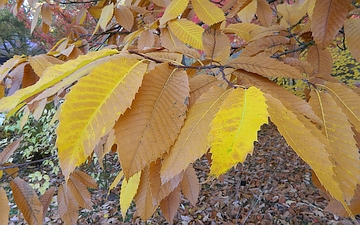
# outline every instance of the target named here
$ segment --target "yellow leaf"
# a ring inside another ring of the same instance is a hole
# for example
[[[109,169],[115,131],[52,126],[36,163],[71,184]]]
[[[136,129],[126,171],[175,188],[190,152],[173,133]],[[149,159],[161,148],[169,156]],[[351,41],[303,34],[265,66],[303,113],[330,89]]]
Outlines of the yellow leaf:
[[[167,6],[163,15],[160,19],[160,26],[162,27],[166,22],[175,18],[182,14],[189,2],[189,0],[172,0],[170,4]]]
[[[121,170],[114,180],[110,186],[108,191],[108,195],[109,195],[111,190],[117,186],[120,181],[123,177],[124,175],[122,170]]]
[[[193,22],[190,21],[185,19],[178,19],[180,20],[169,21],[168,24],[170,29],[173,34],[183,42],[187,44],[188,44],[194,48],[202,50],[204,49],[203,47],[202,38],[203,28],[199,26]]]
[[[173,144],[179,133],[185,118],[187,109],[186,100],[189,95],[189,88],[187,75],[184,70],[175,70],[166,64],[161,64],[145,75],[142,85],[131,108],[124,113],[119,119],[114,127],[119,157],[124,174],[127,179],[150,163],[163,155]]]
[[[229,25],[224,29],[223,30],[224,33],[233,33],[237,35],[240,38],[246,41],[250,41],[253,38],[263,30],[264,30],[264,27],[261,26],[256,24],[248,23],[238,23],[234,24],[231,24]]]
[[[136,195],[139,184],[140,183],[141,171],[139,171],[131,177],[130,177],[127,182],[125,178],[122,182],[120,193],[120,207],[123,218],[127,217],[126,216],[126,213],[135,195]]]
[[[214,4],[211,2],[207,0],[191,0],[192,5],[195,13],[199,18],[202,21],[206,24],[210,26],[216,23],[218,23],[226,19],[225,18],[223,11]]]
[[[312,107],[317,115],[322,118],[323,124],[323,132],[326,138],[332,147],[333,152],[329,152],[332,160],[335,166],[334,170],[336,175],[334,178],[339,182],[341,190],[342,188],[344,198],[349,202],[355,193],[356,188],[360,180],[360,162],[357,144],[354,138],[354,133],[352,130],[352,126],[349,122],[345,114],[328,93],[313,91],[310,94],[310,99],[309,103]]]
[[[218,87],[214,86],[207,92],[202,95],[189,110],[186,121],[174,145],[171,149],[169,154],[165,155],[162,163],[161,174],[162,183],[164,183],[180,173],[187,168],[189,164],[199,158],[208,150],[209,146],[207,136],[210,130],[210,124],[213,118],[218,111],[222,103],[227,97],[230,91],[231,90],[225,91]]]
[[[66,96],[59,118],[59,125],[56,132],[58,136],[56,144],[58,148],[58,152],[60,163],[64,176],[68,179],[70,173],[78,166],[82,164],[91,153],[101,137],[108,133],[111,130],[119,116],[130,106],[141,83],[144,74],[147,68],[147,64],[132,58],[115,58],[99,66],[95,69],[87,76],[81,79],[72,89],[70,93]]]
[[[341,188],[340,188],[339,183],[334,180],[335,175],[334,170],[334,166],[330,159],[330,156],[327,150],[326,142],[325,138],[317,128],[309,121],[305,119],[300,120],[301,116],[297,114],[296,110],[288,103],[283,104],[280,100],[275,98],[269,94],[264,94],[267,100],[268,110],[271,120],[277,127],[279,131],[284,137],[287,142],[294,150],[306,163],[310,165],[322,184],[334,198],[343,202],[344,202]]]
[[[107,5],[102,9],[100,18],[94,30],[93,35],[96,33],[100,26],[105,32],[107,25],[113,16],[114,10],[114,4],[112,3],[108,5]]]
[[[237,69],[242,69],[249,72],[256,73],[265,77],[271,78],[274,77],[283,77],[295,79],[305,79],[304,75],[300,71],[293,67],[275,59],[259,56],[249,57],[245,57],[239,56],[239,57],[229,62],[228,65],[233,67]]]
[[[338,105],[343,111],[347,116],[350,122],[354,125],[355,128],[359,133],[360,129],[360,106],[358,103],[359,95],[356,93],[350,88],[345,85],[340,83],[335,83],[327,82],[324,84],[319,84],[319,86],[325,88],[332,96]]]
[[[358,38],[360,35],[360,19],[358,18],[349,18],[351,19],[346,19],[344,25],[345,36],[347,43],[348,46],[352,56],[359,62],[360,60],[360,44],[358,40]]]
[[[118,52],[117,50],[108,49],[104,49],[97,52],[92,52],[83,56],[79,56],[76,60],[71,60],[63,64],[54,66],[50,69],[45,71],[40,79],[36,84],[23,89],[19,90],[11,96],[0,99],[0,111],[8,111],[14,108],[20,103],[30,97],[54,85],[75,72],[82,68],[86,68],[89,64],[97,60],[110,55],[114,54]]]
[[[291,4],[284,3],[277,6],[277,10],[282,17],[280,24],[285,27],[289,27],[294,25],[298,23],[302,18],[304,16],[305,16],[308,11],[308,7],[310,0],[303,0],[295,3]]]
[[[38,225],[42,224],[42,216],[43,208],[35,192],[28,183],[21,179],[17,177],[11,181],[10,184],[11,189],[12,189],[14,200],[17,205],[17,206],[23,214],[26,221],[30,224]]]
[[[10,210],[10,208],[7,196],[5,191],[1,186],[0,188],[0,208],[1,208],[0,212],[0,216],[1,220],[0,221],[0,225],[8,225],[9,221],[8,221]],[[2,172],[1,170],[0,172]]]
[[[255,14],[257,9],[257,1],[255,0],[253,0],[244,8],[238,13],[237,14],[241,21],[247,23],[247,22],[251,22],[254,17]]]
[[[247,155],[252,153],[254,145],[253,146],[254,141],[257,141],[257,133],[261,126],[262,125],[268,122],[268,117],[267,106],[265,102],[265,98],[260,90],[254,87],[251,87],[247,90],[239,88],[232,91],[222,105],[211,124],[211,130],[208,137],[211,144],[212,162],[210,173],[218,176],[224,173],[239,162],[244,162]]]
[[[316,44],[320,46],[321,48],[325,48],[334,38],[343,25],[345,20],[348,13],[349,6],[350,2],[349,0],[320,0],[322,1],[317,0],[315,4],[313,15],[311,19],[311,30]]]

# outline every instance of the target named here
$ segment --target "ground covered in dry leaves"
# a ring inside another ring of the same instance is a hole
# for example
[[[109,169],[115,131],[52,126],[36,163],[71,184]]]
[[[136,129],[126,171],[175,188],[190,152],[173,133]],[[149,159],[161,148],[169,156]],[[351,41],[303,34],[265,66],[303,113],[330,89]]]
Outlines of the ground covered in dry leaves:
[[[328,202],[326,196],[318,191],[311,182],[311,170],[286,143],[273,125],[265,125],[259,133],[259,141],[256,145],[253,155],[248,157],[245,163],[233,169],[219,179],[209,180],[207,176],[208,172],[208,163],[205,157],[195,163],[198,174],[202,187],[197,205],[193,206],[185,199],[183,199],[173,224],[249,224],[341,224],[345,225],[354,224],[350,219],[338,217],[324,210]],[[107,198],[106,190],[93,191],[94,211],[81,210],[78,224],[145,224],[135,217],[135,207],[131,207],[126,218],[122,218],[119,208],[119,188],[115,188]],[[159,209],[146,223],[147,224],[167,224]],[[47,217],[48,224],[57,224],[60,220],[54,206]]]

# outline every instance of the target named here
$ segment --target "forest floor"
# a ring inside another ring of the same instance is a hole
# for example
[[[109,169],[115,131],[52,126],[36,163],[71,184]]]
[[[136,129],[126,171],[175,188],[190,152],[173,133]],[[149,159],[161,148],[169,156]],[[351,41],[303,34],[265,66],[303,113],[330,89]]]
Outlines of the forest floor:
[[[295,224],[340,224],[344,225],[355,224],[349,219],[338,217],[324,210],[329,200],[326,195],[322,193],[311,183],[311,171],[308,165],[304,163],[288,145],[273,125],[265,125],[259,133],[259,142],[255,144],[254,154],[248,156],[246,162],[237,166],[218,179],[209,180],[207,176],[208,172],[208,163],[205,157],[197,161],[195,165],[201,185],[201,191],[196,206],[192,206],[187,200],[183,198],[173,224],[222,224],[226,225],[237,224]],[[130,208],[127,217],[123,219],[119,210],[119,188],[114,188],[111,195],[106,198],[106,190],[93,191],[93,211],[81,210],[78,224],[168,224],[163,217],[160,210],[156,211],[152,218],[145,223],[135,216],[135,207]],[[51,208],[47,220],[47,224],[59,224],[60,220],[55,206]],[[17,215],[11,224],[22,224],[22,217]]]

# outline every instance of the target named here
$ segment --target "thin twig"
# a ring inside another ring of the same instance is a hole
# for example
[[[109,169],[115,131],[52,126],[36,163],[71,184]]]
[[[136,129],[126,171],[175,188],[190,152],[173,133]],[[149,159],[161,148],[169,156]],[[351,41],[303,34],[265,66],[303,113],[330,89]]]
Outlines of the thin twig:
[[[37,160],[24,163],[20,164],[18,164],[7,166],[0,167],[0,170],[3,170],[13,168],[26,166],[37,163],[42,162],[46,160],[47,160],[57,157],[56,155],[54,155],[41,159]]]

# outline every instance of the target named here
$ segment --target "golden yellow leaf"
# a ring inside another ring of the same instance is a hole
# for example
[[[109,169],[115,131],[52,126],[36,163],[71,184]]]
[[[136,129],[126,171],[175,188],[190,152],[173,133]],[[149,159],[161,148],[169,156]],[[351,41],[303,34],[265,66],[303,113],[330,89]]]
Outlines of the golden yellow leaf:
[[[114,127],[115,131],[116,141],[120,162],[126,178],[128,178],[142,169],[151,162],[162,156],[173,144],[179,133],[185,119],[187,108],[186,101],[189,95],[189,86],[186,72],[182,70],[175,70],[166,64],[161,64],[145,75],[142,85],[131,108],[124,113],[119,119]]]
[[[63,64],[54,66],[50,69],[45,71],[40,79],[36,84],[23,89],[19,90],[11,96],[0,99],[0,110],[1,112],[10,110],[17,106],[20,103],[30,97],[60,82],[60,81],[76,72],[80,69],[85,68],[91,63],[97,61],[97,60],[110,55],[115,54],[119,51],[115,50],[109,49],[105,49],[97,52],[93,52],[86,54],[88,55],[80,56],[76,60],[71,60]]]
[[[60,216],[60,217],[64,222],[67,225],[76,225],[77,223],[78,215],[78,211],[79,207],[78,207],[74,198],[74,196],[72,196],[71,191],[67,189],[65,185],[60,185],[58,189],[57,202],[58,200],[58,212]]]
[[[200,190],[200,186],[199,181],[196,174],[195,169],[194,169],[192,164],[188,166],[188,167],[185,171],[183,177],[183,178],[180,183],[180,186],[182,191],[184,195],[189,201],[193,206],[195,206],[199,195]]]
[[[343,111],[347,116],[350,122],[354,125],[355,128],[359,133],[360,129],[360,106],[358,102],[359,95],[356,93],[350,88],[345,85],[340,83],[335,83],[327,82],[324,84],[319,84],[319,86],[325,88],[332,96],[338,105]]]
[[[207,135],[210,130],[210,124],[213,118],[221,106],[222,103],[227,97],[231,90],[225,91],[218,87],[214,86],[207,92],[200,96],[200,97],[190,109],[188,113],[187,118],[176,141],[169,154],[165,155],[162,163],[161,174],[162,183],[164,183],[180,173],[187,168],[188,165],[203,155],[209,149],[209,143],[207,139]]]
[[[141,173],[141,171],[139,171],[127,180],[125,178],[122,182],[120,193],[120,207],[123,218],[127,217],[126,216],[126,213],[129,208],[132,201],[137,192],[140,181]]]
[[[237,23],[235,24],[231,24],[229,25],[224,29],[223,30],[224,33],[233,33],[237,35],[240,38],[246,41],[249,41],[262,31],[265,28],[261,26],[256,24],[248,23]]]
[[[10,182],[10,186],[12,190],[15,203],[17,204],[17,206],[23,214],[25,219],[29,224],[34,225],[41,225],[43,221],[42,220],[42,216],[43,208],[35,192],[27,182],[18,177],[17,177],[11,181]]]
[[[259,56],[249,57],[245,57],[239,56],[239,57],[229,62],[228,65],[233,67],[237,69],[242,69],[249,72],[256,73],[265,77],[271,78],[274,77],[283,77],[295,79],[305,79],[304,75],[300,71],[293,67],[275,59]]]
[[[310,99],[309,103],[312,107],[317,115],[323,120],[322,128],[323,127],[322,131],[332,147],[330,154],[330,158],[333,162],[335,166],[334,170],[336,175],[334,178],[340,184],[340,188],[342,189],[344,197],[349,203],[355,192],[356,187],[360,180],[360,162],[357,144],[354,138],[354,133],[352,130],[352,126],[344,113],[328,93],[313,91],[310,94]]]
[[[193,22],[185,19],[178,19],[180,20],[169,21],[168,24],[169,28],[173,34],[183,42],[187,44],[188,44],[194,48],[202,50],[204,49],[203,47],[202,38],[203,28],[199,26]]]
[[[257,133],[262,125],[268,122],[268,117],[267,106],[262,92],[258,89],[254,87],[251,87],[247,90],[238,88],[232,91],[221,106],[220,110],[216,113],[215,117],[211,123],[211,130],[208,136],[209,141],[210,141],[212,157],[211,174],[218,176],[228,171],[233,166],[240,162],[244,162],[247,155],[252,153],[254,146],[254,141],[257,141]]]
[[[157,203],[155,204],[154,204],[150,186],[149,172],[149,168],[147,167],[142,171],[141,175],[139,187],[134,199],[136,206],[136,207],[138,214],[143,221],[145,221],[150,218],[155,211],[157,207]]]
[[[270,6],[268,2],[265,0],[257,0],[257,9],[256,14],[262,26],[268,27],[271,26],[273,19],[273,11]],[[278,6],[280,6],[279,4]]]
[[[328,204],[324,210],[327,211],[329,211],[334,214],[338,216],[345,217],[351,216],[346,210],[341,203],[333,198],[331,198]],[[357,215],[360,214],[360,185],[358,185],[357,188],[356,192],[355,190],[355,195],[351,201],[349,207],[353,215]]]
[[[334,166],[330,159],[330,155],[327,150],[330,146],[325,144],[328,143],[322,134],[309,120],[301,119],[301,117],[289,103],[284,102],[284,104],[280,100],[275,98],[269,94],[264,94],[267,100],[268,110],[271,120],[277,127],[279,131],[284,137],[287,142],[294,150],[306,163],[310,165],[322,184],[334,198],[343,202],[343,194],[338,182],[334,179],[335,177]]]
[[[180,189],[181,188],[177,187],[166,197],[160,202],[160,208],[165,219],[170,223],[172,223],[173,220],[179,208],[179,207],[181,200],[180,196],[181,197]]]
[[[93,35],[98,31],[99,27],[101,27],[105,32],[107,25],[112,18],[114,13],[114,4],[112,3],[102,8],[101,13],[101,15],[99,20],[94,30]]]
[[[289,27],[294,25],[298,23],[302,18],[304,16],[305,16],[308,11],[308,7],[310,0],[305,0],[300,1],[295,2],[297,3],[289,4],[285,3],[277,5],[277,9],[278,13],[282,16],[280,24],[285,27]]]
[[[247,23],[251,22],[255,15],[257,8],[257,1],[255,0],[253,0],[241,10],[237,14],[241,21]]]
[[[316,44],[321,48],[325,48],[334,38],[343,25],[347,15],[349,7],[350,0],[323,0],[319,1],[317,0],[315,4],[313,15],[311,19],[311,30]]]
[[[5,191],[1,186],[0,189],[0,206],[1,210],[0,211],[0,216],[1,220],[0,221],[0,225],[8,225],[8,221],[10,210],[10,208],[7,196]]]
[[[117,186],[122,178],[123,178],[124,175],[122,170],[121,170],[112,183],[109,188],[107,196],[108,195],[109,195],[111,190]]]
[[[189,0],[172,0],[168,6],[166,8],[164,13],[160,19],[160,26],[162,27],[166,22],[175,18],[182,14],[189,2]]]
[[[0,84],[0,99],[4,97],[5,95],[5,87],[4,86]]]
[[[82,164],[91,153],[101,137],[108,133],[111,130],[119,116],[130,106],[141,83],[144,74],[147,68],[147,64],[132,58],[116,58],[110,60],[106,63],[104,63],[92,70],[90,74],[80,80],[66,97],[59,116],[59,125],[56,131],[58,137],[56,143],[58,150],[58,154],[62,171],[67,180],[70,173],[78,166]]]
[[[126,30],[131,31],[132,28],[134,23],[134,18],[132,13],[130,9],[127,7],[120,5],[118,5],[116,9],[115,7],[115,16],[116,20],[119,24],[119,25],[123,26]]]
[[[358,18],[349,18],[351,19],[346,19],[344,25],[345,36],[347,43],[348,46],[352,56],[359,62],[360,60],[360,44],[358,40],[358,38],[360,35],[360,19]]]
[[[211,2],[207,0],[191,0],[192,5],[195,13],[201,21],[210,26],[216,23],[218,23],[226,19],[225,18],[223,11],[214,4]]]

